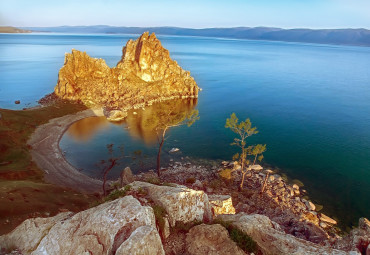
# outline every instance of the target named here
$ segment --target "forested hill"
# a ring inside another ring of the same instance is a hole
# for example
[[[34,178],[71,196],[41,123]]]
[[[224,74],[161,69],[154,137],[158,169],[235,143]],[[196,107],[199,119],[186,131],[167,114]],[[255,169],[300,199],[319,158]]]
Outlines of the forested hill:
[[[83,33],[101,33],[124,34],[141,34],[146,31],[154,32],[160,35],[198,36],[213,37],[260,40],[296,42],[347,45],[370,46],[370,30],[364,29],[286,29],[263,27],[258,27],[252,28],[246,27],[224,28],[214,28],[196,29],[172,27],[117,27],[100,25],[98,26],[71,26],[49,27],[24,27],[23,29],[31,30],[37,32]]]

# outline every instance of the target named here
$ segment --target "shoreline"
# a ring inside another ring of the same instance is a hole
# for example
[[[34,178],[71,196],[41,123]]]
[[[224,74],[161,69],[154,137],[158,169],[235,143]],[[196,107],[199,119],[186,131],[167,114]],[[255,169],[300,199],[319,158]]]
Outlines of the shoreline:
[[[60,117],[52,119],[47,123],[37,127],[36,129],[27,142],[28,146],[30,146],[30,152],[33,160],[44,173],[44,180],[49,183],[64,187],[71,188],[82,193],[91,193],[100,192],[102,185],[102,181],[90,177],[80,172],[66,160],[61,151],[59,145],[60,140],[70,125],[77,121],[88,117],[99,116],[104,116],[102,109],[88,109],[74,114],[70,114]]]

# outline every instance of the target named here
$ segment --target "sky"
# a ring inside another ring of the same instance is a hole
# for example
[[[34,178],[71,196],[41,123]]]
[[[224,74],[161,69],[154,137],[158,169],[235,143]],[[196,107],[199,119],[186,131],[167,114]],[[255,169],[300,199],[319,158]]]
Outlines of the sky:
[[[0,26],[30,27],[35,26],[89,25],[136,26],[141,27],[170,26],[194,28],[217,27],[236,27],[240,26],[253,27],[261,26],[287,28],[365,28],[370,29],[370,0],[221,0],[135,0],[80,0],[64,0],[60,1],[50,0],[0,0]]]

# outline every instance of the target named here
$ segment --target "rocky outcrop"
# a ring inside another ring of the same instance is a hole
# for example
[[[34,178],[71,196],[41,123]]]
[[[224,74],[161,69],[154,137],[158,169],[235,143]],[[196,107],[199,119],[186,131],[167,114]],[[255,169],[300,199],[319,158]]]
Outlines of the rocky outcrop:
[[[233,207],[232,200],[231,196],[227,195],[209,195],[208,197],[211,205],[213,216],[216,217],[221,214],[235,214],[235,208]]]
[[[0,245],[0,249],[18,248],[23,254],[113,254],[117,251],[124,255],[126,250],[133,249],[144,252],[139,254],[164,254],[163,249],[158,232],[155,228],[155,221],[152,208],[147,206],[141,206],[138,200],[129,195],[111,202],[106,203],[74,215],[64,214],[48,219],[30,219],[17,228],[10,234],[1,237]],[[155,251],[152,253],[144,251]]]
[[[357,250],[363,254],[370,255],[370,222],[368,219],[364,218],[360,218],[359,221],[359,226],[351,231],[349,235],[345,236],[342,240],[338,240],[335,245],[338,249],[346,250],[348,251],[353,250]]]
[[[151,226],[143,226],[136,229],[127,240],[122,243],[122,244],[117,250],[115,254],[118,255],[165,255],[163,248],[160,237],[155,227]]]
[[[176,222],[188,223],[196,220],[201,221],[205,220],[207,221],[211,219],[211,213],[207,194],[202,191],[198,191],[190,189],[185,186],[177,185],[173,187],[169,186],[162,186],[154,185],[149,183],[137,181],[130,184],[135,191],[139,189],[144,190],[148,195],[148,196],[154,203],[163,207],[168,215],[169,224],[173,227],[176,225]]]
[[[226,254],[241,255],[245,255],[245,253],[229,238],[228,231],[222,226],[218,224],[210,225],[201,224],[190,229],[190,230],[186,237],[186,247],[188,254],[193,255],[201,255],[205,254],[214,255],[222,255]]]
[[[232,215],[220,215],[219,218],[225,221],[229,221],[237,228],[250,236],[258,245],[263,252],[263,254],[300,255],[304,254],[309,255],[321,255],[325,254],[340,255],[350,254],[349,253],[328,247],[318,245],[292,236],[283,232],[278,224],[272,221],[266,216],[254,214],[255,215],[248,215],[243,213]]]
[[[21,252],[25,254],[29,253],[35,250],[40,242],[48,233],[53,226],[58,222],[62,221],[71,217],[72,213],[70,212],[64,212],[66,213],[61,213],[53,217],[45,218],[39,218],[27,219],[22,223],[14,230],[10,233],[6,235],[0,237],[0,255],[3,250],[10,251],[14,248],[16,248]]]
[[[129,40],[123,50],[122,58],[115,68],[111,68],[106,64],[104,60],[92,58],[85,53],[75,50],[66,54],[64,66],[60,69],[59,74],[58,82],[55,88],[55,93],[58,97],[69,100],[80,101],[88,105],[95,105],[104,106],[109,110],[118,109],[124,112],[128,109],[145,106],[157,101],[161,101],[169,99],[182,98],[197,97],[199,88],[189,72],[184,70],[174,61],[170,57],[168,50],[164,49],[154,33],[150,35],[147,31],[135,41]],[[114,111],[113,117],[125,117]],[[107,111],[107,115],[110,115],[110,111]]]

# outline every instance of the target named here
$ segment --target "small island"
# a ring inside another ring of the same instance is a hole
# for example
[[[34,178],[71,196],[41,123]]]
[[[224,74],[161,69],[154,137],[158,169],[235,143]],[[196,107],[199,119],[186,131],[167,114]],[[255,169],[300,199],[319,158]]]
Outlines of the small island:
[[[92,58],[85,53],[75,50],[66,54],[64,65],[59,72],[58,84],[55,88],[55,95],[62,99],[80,102],[90,107],[103,107],[105,116],[111,120],[120,120],[127,116],[126,111],[133,108],[140,108],[161,101],[179,98],[197,98],[199,89],[193,77],[190,76],[190,72],[184,70],[174,61],[170,57],[168,50],[164,49],[154,33],[145,32],[135,41],[129,40],[123,50],[122,58],[114,68],[109,67],[104,60]]]

